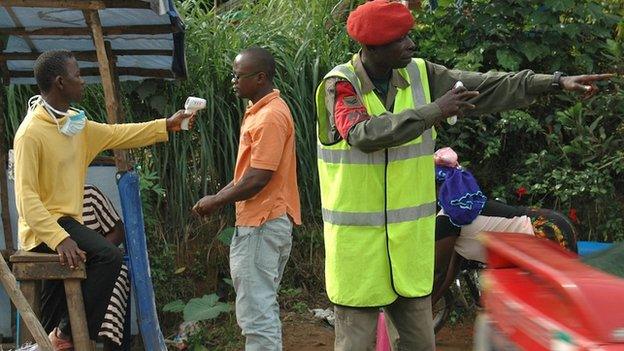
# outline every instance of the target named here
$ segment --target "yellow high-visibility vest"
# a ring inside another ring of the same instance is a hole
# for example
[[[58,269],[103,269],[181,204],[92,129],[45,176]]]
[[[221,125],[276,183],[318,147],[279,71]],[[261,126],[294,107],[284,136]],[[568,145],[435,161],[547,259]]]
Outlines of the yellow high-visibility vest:
[[[352,62],[337,66],[328,73],[318,87],[316,95],[318,126],[318,165],[324,226],[326,290],[331,301],[339,305],[357,307],[387,306],[399,297],[422,297],[431,293],[433,281],[434,235],[436,204],[433,155],[435,135],[433,128],[427,130],[420,136],[399,146],[368,153],[352,147],[344,139],[332,144],[328,142],[329,124],[325,101],[325,83],[327,78],[338,77],[348,80],[354,87],[370,115],[374,117],[386,112],[384,104],[373,91],[363,95]],[[407,67],[397,71],[410,83],[408,87],[398,90],[394,103],[393,114],[431,102],[425,61],[421,59],[414,59]]]

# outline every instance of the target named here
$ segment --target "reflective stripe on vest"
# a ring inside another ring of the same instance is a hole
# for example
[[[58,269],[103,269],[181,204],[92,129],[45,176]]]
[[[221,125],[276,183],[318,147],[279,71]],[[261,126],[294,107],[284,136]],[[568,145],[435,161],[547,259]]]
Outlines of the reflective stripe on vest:
[[[409,207],[396,210],[389,210],[381,212],[366,212],[360,213],[333,211],[323,208],[323,217],[324,221],[337,225],[358,226],[382,226],[387,223],[398,223],[412,220],[416,218],[426,217],[436,213],[436,203],[434,202],[413,207]]]
[[[385,164],[386,160],[381,154],[375,153],[366,153],[354,148],[349,150],[339,149],[330,149],[318,148],[317,153],[317,157],[327,163],[360,164]],[[388,150],[388,162],[403,160],[420,156],[430,155],[435,145],[432,135],[431,130],[427,130],[423,135],[423,142],[416,144],[402,145]]]
[[[347,80],[352,84],[370,115],[374,117],[386,112],[385,107],[373,91],[363,95],[360,82],[351,63],[336,67],[327,74],[317,90],[318,146],[318,161],[326,254],[326,290],[331,301],[336,304],[355,307],[382,306],[392,303],[398,296],[413,297],[425,296],[431,292],[433,276],[433,255],[435,210],[435,193],[433,159],[435,132],[430,128],[420,136],[401,145],[376,152],[366,153],[351,147],[344,139],[332,144],[323,144],[324,137],[330,134],[325,103],[325,79],[332,77],[339,77]],[[417,58],[405,68],[397,71],[411,83],[406,89],[398,89],[394,104],[394,113],[430,102],[425,62]]]

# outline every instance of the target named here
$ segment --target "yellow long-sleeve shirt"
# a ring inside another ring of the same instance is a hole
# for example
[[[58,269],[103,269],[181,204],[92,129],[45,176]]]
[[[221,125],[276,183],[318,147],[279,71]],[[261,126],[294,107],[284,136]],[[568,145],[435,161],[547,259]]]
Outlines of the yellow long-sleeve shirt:
[[[87,168],[91,161],[103,150],[139,147],[168,140],[165,119],[142,123],[109,125],[88,121],[80,134],[70,137],[60,133],[52,116],[40,105],[28,113],[16,133],[14,141],[15,163],[15,190],[17,211],[19,215],[18,230],[20,249],[29,250],[43,243],[53,249],[69,235],[57,222],[60,217],[70,216],[82,223],[82,201]],[[57,120],[61,126],[65,123],[66,116]]]

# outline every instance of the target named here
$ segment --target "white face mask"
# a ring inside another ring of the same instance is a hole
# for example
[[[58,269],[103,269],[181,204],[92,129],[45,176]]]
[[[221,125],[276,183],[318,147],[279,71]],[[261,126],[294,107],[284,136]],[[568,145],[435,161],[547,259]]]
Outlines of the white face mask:
[[[29,111],[33,111],[37,104],[38,103],[42,103],[44,107],[55,122],[59,131],[63,134],[69,136],[73,136],[81,132],[84,127],[85,127],[87,119],[84,111],[72,108],[69,108],[77,113],[74,114],[57,110],[49,104],[39,95],[35,95],[29,99]],[[68,117],[62,127],[59,124],[57,119],[54,115],[54,113]]]

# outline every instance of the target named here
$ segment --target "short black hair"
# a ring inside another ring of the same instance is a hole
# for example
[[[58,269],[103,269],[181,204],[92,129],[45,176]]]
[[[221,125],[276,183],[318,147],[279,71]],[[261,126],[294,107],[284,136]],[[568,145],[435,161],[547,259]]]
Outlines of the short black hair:
[[[268,50],[261,47],[251,47],[244,50],[239,54],[244,55],[248,55],[252,57],[254,62],[257,67],[259,71],[266,73],[271,82],[275,76],[276,72],[276,64],[275,60],[273,56]]]
[[[34,64],[34,75],[38,86],[41,92],[48,92],[52,86],[54,79],[58,76],[67,75],[66,65],[67,61],[72,58],[75,58],[74,54],[70,51],[66,50],[54,50],[50,51],[47,51],[41,54],[36,60]]]

